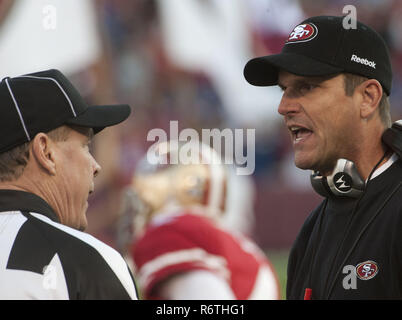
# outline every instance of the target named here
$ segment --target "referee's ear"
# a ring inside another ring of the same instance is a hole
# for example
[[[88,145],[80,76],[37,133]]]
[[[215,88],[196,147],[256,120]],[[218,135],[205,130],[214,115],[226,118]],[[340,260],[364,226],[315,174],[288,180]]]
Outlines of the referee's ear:
[[[40,168],[48,174],[55,175],[56,173],[55,152],[56,152],[55,148],[55,144],[52,140],[47,134],[43,133],[38,133],[34,138],[31,143],[31,150],[33,157]]]

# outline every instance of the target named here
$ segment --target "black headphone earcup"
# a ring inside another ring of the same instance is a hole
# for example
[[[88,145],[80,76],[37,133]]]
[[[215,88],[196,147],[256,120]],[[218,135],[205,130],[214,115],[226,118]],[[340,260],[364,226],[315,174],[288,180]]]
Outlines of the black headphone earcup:
[[[394,151],[401,159],[402,157],[402,120],[399,120],[392,125],[392,127],[385,130],[382,136],[382,140],[384,144]]]

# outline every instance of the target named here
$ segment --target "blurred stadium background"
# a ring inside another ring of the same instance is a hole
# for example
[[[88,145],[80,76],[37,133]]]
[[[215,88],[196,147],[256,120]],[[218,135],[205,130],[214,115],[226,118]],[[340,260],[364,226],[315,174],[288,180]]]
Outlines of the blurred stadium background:
[[[276,111],[280,96],[278,88],[255,88],[247,84],[242,75],[244,65],[250,57],[278,52],[291,29],[306,17],[316,15],[342,15],[343,6],[350,4],[356,6],[358,19],[376,29],[388,43],[393,61],[394,79],[391,101],[393,121],[402,117],[402,1],[396,0],[299,0],[53,0],[0,0],[0,74],[2,78],[49,68],[56,68],[67,74],[90,104],[129,103],[134,111],[123,125],[107,129],[94,139],[93,151],[103,169],[96,181],[96,191],[90,200],[88,232],[111,245],[116,246],[115,222],[119,211],[121,191],[130,183],[131,173],[138,160],[153,142],[147,141],[147,133],[154,128],[161,128],[169,132],[169,121],[178,121],[179,129],[256,128],[255,171],[251,176],[236,177],[233,181],[234,191],[231,197],[230,213],[227,223],[249,234],[265,251],[277,270],[284,293],[286,281],[286,268],[288,251],[307,215],[320,201],[320,197],[313,193],[309,181],[309,173],[295,168],[289,138]]]

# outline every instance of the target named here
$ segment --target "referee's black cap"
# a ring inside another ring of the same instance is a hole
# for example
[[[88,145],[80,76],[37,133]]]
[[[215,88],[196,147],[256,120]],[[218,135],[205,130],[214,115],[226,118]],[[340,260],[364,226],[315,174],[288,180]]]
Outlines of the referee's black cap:
[[[58,70],[52,69],[14,77],[7,77],[2,80],[0,86],[0,154],[31,140],[40,132],[48,132],[63,125],[75,125],[92,128],[95,134],[106,127],[118,124],[128,118],[131,111],[130,106],[125,104],[115,105],[90,106],[86,103],[72,83]]]
[[[300,76],[323,76],[345,72],[359,75],[378,80],[388,96],[391,92],[392,78],[392,71],[389,53],[386,43],[378,33],[367,25],[355,20],[356,24],[350,23],[349,18],[340,16],[317,16],[306,19],[293,29],[283,47],[281,53],[252,59],[245,65],[244,76],[250,84],[258,86],[267,86],[276,85],[278,80],[278,71],[281,69]]]

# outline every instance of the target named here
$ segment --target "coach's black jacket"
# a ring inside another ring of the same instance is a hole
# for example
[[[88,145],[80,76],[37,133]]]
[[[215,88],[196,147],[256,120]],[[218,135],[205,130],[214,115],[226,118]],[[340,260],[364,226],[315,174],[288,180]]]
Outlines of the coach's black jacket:
[[[326,198],[310,215],[304,224],[294,244],[290,254],[288,266],[287,299],[303,299],[307,288],[312,289],[311,299],[402,299],[402,161],[398,159],[387,170],[371,180],[366,189],[355,213],[351,219],[353,209],[356,204],[356,199],[334,197]]]
[[[86,233],[70,228],[59,223],[56,215],[52,209],[42,198],[27,192],[8,190],[0,190],[0,299],[136,299],[137,295],[135,287],[130,271],[121,255],[115,250]]]

